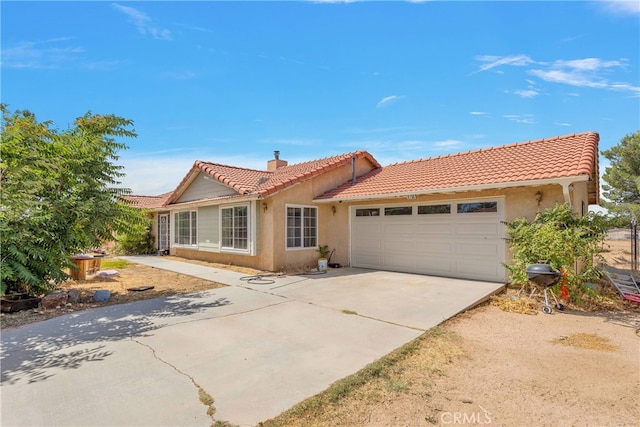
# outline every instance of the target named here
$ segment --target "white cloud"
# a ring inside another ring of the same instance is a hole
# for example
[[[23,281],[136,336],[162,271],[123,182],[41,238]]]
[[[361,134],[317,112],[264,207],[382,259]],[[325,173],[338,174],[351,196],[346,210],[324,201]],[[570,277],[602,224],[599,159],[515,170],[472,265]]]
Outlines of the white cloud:
[[[525,90],[518,90],[514,92],[516,94],[523,98],[533,98],[539,95],[541,93],[536,90],[532,89],[529,89]]]
[[[161,73],[160,76],[161,79],[174,80],[189,80],[198,77],[198,74],[192,71],[186,70],[182,70],[180,71],[169,71]]]
[[[531,69],[529,73],[543,80],[554,83],[561,83],[581,87],[602,88],[606,88],[608,87],[607,83],[597,76],[587,76],[582,73],[558,69],[545,70],[539,69]]]
[[[473,74],[492,69],[501,66],[505,65],[514,66],[525,66],[530,64],[534,62],[529,56],[525,55],[515,55],[502,57],[500,56],[485,55],[481,55],[474,58],[479,61],[485,63],[480,66],[478,70],[472,73]]]
[[[598,58],[583,58],[585,59],[571,60],[556,60],[553,64],[553,68],[569,68],[577,70],[587,71],[591,70],[597,70],[605,68],[616,67],[620,67],[624,65],[619,61],[604,61]]]
[[[511,121],[522,124],[532,124],[536,123],[533,115],[531,114],[524,114],[520,115],[516,114],[507,114],[509,115],[504,115],[503,117]]]
[[[377,103],[376,108],[379,108],[387,106],[393,103],[402,98],[401,96],[391,95],[393,96],[387,96],[382,99]]]
[[[625,69],[628,65],[626,59],[608,60],[593,57],[567,60],[560,59],[549,62],[545,61],[536,61],[527,55],[497,56],[481,55],[474,58],[483,63],[474,74],[502,66],[510,66],[525,67],[528,74],[547,82],[562,84],[573,86],[629,92],[634,97],[640,97],[640,88],[627,82],[611,82],[610,75],[618,69]],[[530,79],[524,79],[530,84],[527,90],[518,90],[513,93],[525,98],[535,97],[541,93],[539,89],[534,86],[534,82]]]
[[[463,144],[463,142],[458,140],[451,139],[447,139],[447,140],[438,141],[433,144],[435,147],[442,148],[446,148],[457,147]]]
[[[82,55],[85,51],[82,47],[77,46],[61,45],[70,41],[70,38],[57,38],[41,41],[23,41],[19,42],[13,46],[2,46],[1,55],[2,67],[7,68],[32,69],[50,69],[61,68],[74,64],[81,59]]]
[[[479,116],[481,115],[485,115],[489,114],[487,112],[475,111],[471,111],[470,113],[471,115],[475,115]]]
[[[563,122],[555,122],[554,124],[559,126],[563,126],[568,127],[573,126],[569,123]]]
[[[124,6],[116,3],[112,3],[112,7],[127,16],[134,24],[140,34],[145,35],[149,35],[155,39],[164,40],[172,40],[171,32],[167,29],[163,29],[156,26],[148,15],[134,8],[128,6]]]
[[[628,0],[606,0],[598,2],[605,7],[603,8],[610,12],[615,14],[634,15],[640,15],[640,3],[636,0],[626,1]]]

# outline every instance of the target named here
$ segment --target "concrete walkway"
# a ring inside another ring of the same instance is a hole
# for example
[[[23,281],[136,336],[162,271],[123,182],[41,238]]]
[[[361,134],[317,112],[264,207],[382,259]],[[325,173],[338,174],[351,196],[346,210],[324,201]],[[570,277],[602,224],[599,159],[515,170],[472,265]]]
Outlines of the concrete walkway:
[[[501,288],[501,284],[347,268],[334,270],[322,275],[270,277],[248,282],[244,274],[156,257],[128,257],[132,261],[223,283],[230,286],[199,293],[106,307],[55,318],[39,323],[5,331],[2,335],[1,375],[2,425],[110,426],[211,426],[213,419],[249,426],[273,417],[300,401],[325,389],[333,382],[353,373]],[[211,418],[206,395],[213,397],[215,410]]]

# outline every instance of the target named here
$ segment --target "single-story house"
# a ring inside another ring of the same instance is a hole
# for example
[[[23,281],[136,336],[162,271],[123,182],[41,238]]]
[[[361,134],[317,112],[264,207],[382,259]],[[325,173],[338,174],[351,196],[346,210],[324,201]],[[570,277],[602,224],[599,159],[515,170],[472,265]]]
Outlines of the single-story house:
[[[158,196],[129,196],[135,204],[152,210],[157,249],[182,257],[250,267],[270,271],[280,271],[315,265],[318,245],[328,245],[333,252],[331,262],[346,266],[503,282],[507,280],[503,263],[510,259],[504,223],[520,217],[534,218],[538,211],[567,201],[577,214],[586,214],[588,205],[599,203],[598,147],[599,133],[585,132],[382,166],[368,151],[357,151],[290,165],[275,152],[275,159],[268,160],[266,170],[254,170],[197,160],[174,191]]]

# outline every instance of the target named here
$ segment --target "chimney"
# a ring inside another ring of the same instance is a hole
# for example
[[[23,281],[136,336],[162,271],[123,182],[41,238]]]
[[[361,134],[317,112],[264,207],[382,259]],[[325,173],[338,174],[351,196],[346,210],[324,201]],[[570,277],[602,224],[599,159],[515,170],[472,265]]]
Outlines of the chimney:
[[[284,160],[280,160],[279,158],[280,152],[278,151],[274,151],[274,159],[267,162],[267,171],[274,171],[282,167],[288,166],[288,162]]]

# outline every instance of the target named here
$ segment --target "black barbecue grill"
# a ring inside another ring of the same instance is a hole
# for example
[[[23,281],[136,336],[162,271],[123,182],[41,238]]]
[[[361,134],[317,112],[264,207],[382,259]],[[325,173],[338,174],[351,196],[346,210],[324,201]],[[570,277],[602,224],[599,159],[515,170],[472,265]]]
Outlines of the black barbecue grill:
[[[558,283],[561,278],[561,273],[555,270],[547,263],[540,261],[538,263],[527,266],[526,272],[527,278],[534,287],[530,297],[536,292],[537,288],[542,287],[544,290],[544,294],[545,304],[542,309],[543,313],[550,314],[552,309],[549,303],[548,292],[550,293],[555,301],[557,309],[561,311],[565,308],[563,305],[559,303],[555,295],[552,290],[548,288]]]

